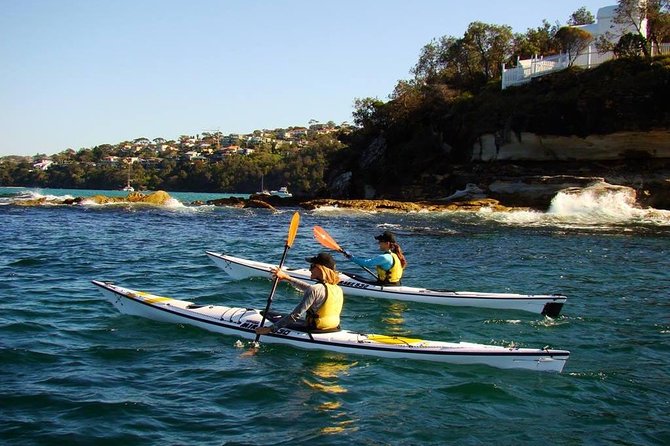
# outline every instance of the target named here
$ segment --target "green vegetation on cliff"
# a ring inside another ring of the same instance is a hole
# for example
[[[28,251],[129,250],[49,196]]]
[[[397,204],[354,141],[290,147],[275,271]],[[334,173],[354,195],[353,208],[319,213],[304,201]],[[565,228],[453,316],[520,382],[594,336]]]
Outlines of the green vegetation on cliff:
[[[624,131],[641,131],[670,128],[670,56],[661,56],[650,62],[640,58],[614,60],[589,70],[574,67],[533,80],[530,84],[501,91],[498,82],[492,82],[475,92],[456,89],[449,84],[437,82],[413,86],[408,85],[387,102],[370,99],[358,100],[355,117],[361,129],[348,140],[348,159],[343,163],[344,169],[352,172],[353,197],[364,193],[363,185],[372,185],[379,195],[401,197],[421,183],[426,176],[449,174],[454,166],[470,162],[474,143],[481,135],[529,132],[542,135],[586,136]]]

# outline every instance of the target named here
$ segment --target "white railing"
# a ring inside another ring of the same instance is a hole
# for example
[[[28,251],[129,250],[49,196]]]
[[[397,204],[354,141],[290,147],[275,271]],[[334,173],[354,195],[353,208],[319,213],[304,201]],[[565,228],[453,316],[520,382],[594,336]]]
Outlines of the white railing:
[[[657,55],[666,55],[670,54],[670,43],[661,43],[658,48],[657,50],[655,46],[653,46],[652,50],[654,56]]]
[[[567,55],[561,54],[556,56],[542,57],[542,56],[524,60],[517,60],[517,67],[507,69],[503,63],[502,72],[502,89],[512,86],[523,84],[529,82],[533,78],[540,76],[566,68],[568,65]]]
[[[506,68],[504,63],[502,67],[502,89],[512,86],[524,84],[529,82],[534,78],[567,68],[569,65],[569,59],[567,54],[561,54],[556,56],[542,57],[534,57],[530,59],[522,60],[517,60],[517,66],[513,68]],[[592,47],[590,45],[587,51],[576,57],[572,65],[587,68],[592,68],[604,62],[611,60],[615,57],[612,52],[600,53]],[[666,54],[670,54],[670,43],[663,43],[659,45],[658,49],[654,46],[652,55]]]

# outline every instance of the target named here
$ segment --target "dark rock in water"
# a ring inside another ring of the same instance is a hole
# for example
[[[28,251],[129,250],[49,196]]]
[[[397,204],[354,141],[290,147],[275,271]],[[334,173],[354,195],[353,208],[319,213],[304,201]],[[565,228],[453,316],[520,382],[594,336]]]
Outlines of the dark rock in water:
[[[250,199],[245,203],[244,207],[247,208],[261,208],[268,209],[274,211],[277,209],[270,204],[265,202],[265,201],[254,199]]]
[[[670,178],[663,179],[659,179],[645,182],[641,184],[642,191],[638,194],[638,200],[642,205],[660,209],[670,210]]]
[[[224,198],[212,200],[207,200],[206,203],[208,205],[221,206],[240,207],[244,207],[246,203],[246,199],[235,197],[231,197],[227,198]]]
[[[274,195],[262,194],[254,194],[249,197],[249,200],[254,200],[263,202],[269,204],[273,206],[288,206],[297,205],[300,201],[293,197],[282,197]]]
[[[484,192],[480,187],[475,184],[471,183],[467,183],[464,189],[457,191],[449,196],[443,198],[439,201],[451,202],[471,200],[486,198],[486,194]]]
[[[236,197],[232,197],[212,200],[208,200],[206,204],[211,205],[244,208],[263,208],[272,210],[276,210],[276,206],[289,206],[296,205],[298,201],[291,198],[284,198],[261,194],[253,194],[247,199]]]
[[[457,210],[476,211],[485,208],[497,211],[508,211],[512,209],[502,205],[496,200],[488,198],[469,200],[448,203],[437,201],[427,201],[409,202],[386,200],[347,200],[325,199],[312,200],[301,203],[300,206],[306,209],[311,210],[323,207],[335,207],[345,209],[354,209],[366,211],[388,211],[411,212],[434,211],[453,211]]]
[[[582,195],[585,193],[589,193],[595,196],[600,196],[613,193],[617,193],[625,195],[630,205],[634,205],[636,200],[636,191],[632,188],[626,186],[612,185],[602,181],[600,182],[596,182],[585,187],[570,187],[559,191],[563,194],[568,195]]]

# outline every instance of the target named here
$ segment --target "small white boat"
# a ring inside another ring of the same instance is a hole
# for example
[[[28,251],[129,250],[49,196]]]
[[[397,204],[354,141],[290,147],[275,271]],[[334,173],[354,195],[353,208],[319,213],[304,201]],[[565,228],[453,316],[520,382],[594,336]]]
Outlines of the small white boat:
[[[261,176],[261,186],[260,191],[255,193],[255,195],[271,196],[269,195],[271,195],[269,191],[268,190],[264,188],[264,176]]]
[[[289,198],[293,196],[288,190],[287,187],[280,187],[280,189],[278,190],[271,190],[269,193],[270,195],[279,197],[284,198]]]
[[[339,284],[342,288],[345,296],[357,296],[398,300],[444,305],[525,311],[540,314],[551,317],[557,317],[567,299],[565,295],[558,294],[540,295],[530,295],[507,293],[492,293],[463,291],[437,290],[404,286],[383,286],[367,280],[355,274],[340,272],[341,280]],[[276,265],[244,259],[209,251],[205,251],[211,260],[231,278],[237,280],[255,277],[271,278],[271,271]],[[306,268],[289,268],[284,270],[291,276],[304,281],[310,281],[310,271]]]
[[[129,164],[128,166],[127,179],[127,185],[120,190],[128,192],[132,192],[135,190],[131,185],[130,174],[131,176],[131,165],[133,164]]]
[[[364,355],[396,359],[400,358],[458,364],[481,364],[504,369],[526,369],[539,371],[562,372],[571,352],[562,350],[508,347],[460,342],[442,342],[403,337],[360,333],[344,330],[325,333],[307,332],[282,327],[277,332],[262,336],[261,342],[271,344],[283,344],[305,349],[332,351],[347,354]],[[262,313],[255,309],[210,305],[202,305],[134,290],[99,281],[92,281],[101,291],[104,297],[122,313],[170,323],[191,325],[214,332],[253,340],[256,336],[255,329],[261,324]],[[266,325],[272,324],[266,320]]]

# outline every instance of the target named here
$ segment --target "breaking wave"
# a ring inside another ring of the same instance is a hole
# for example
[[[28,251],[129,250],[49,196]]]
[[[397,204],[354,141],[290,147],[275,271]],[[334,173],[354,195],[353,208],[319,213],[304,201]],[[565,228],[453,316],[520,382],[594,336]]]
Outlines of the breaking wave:
[[[27,203],[27,202],[43,200],[46,205],[57,201],[70,200],[74,199],[74,196],[68,194],[64,195],[55,195],[44,193],[40,190],[31,190],[19,189],[15,192],[9,193],[4,193],[0,195],[0,205],[16,204]]]
[[[547,212],[531,211],[516,211],[508,213],[496,213],[485,210],[480,213],[500,222],[509,224],[528,225],[547,225],[593,227],[603,226],[607,227],[632,224],[644,224],[660,226],[670,226],[670,211],[641,207],[637,204],[635,191],[627,187],[615,187],[608,185],[598,184],[582,189],[573,189],[559,192],[553,199]]]

